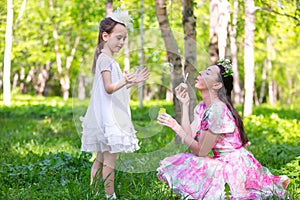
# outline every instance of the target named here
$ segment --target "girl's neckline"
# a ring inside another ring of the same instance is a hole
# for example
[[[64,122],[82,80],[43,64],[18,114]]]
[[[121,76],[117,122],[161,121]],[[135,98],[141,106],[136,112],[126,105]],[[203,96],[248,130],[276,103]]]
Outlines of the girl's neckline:
[[[113,55],[110,55],[110,54],[106,52],[102,49],[101,52],[103,54],[113,59],[114,59]]]

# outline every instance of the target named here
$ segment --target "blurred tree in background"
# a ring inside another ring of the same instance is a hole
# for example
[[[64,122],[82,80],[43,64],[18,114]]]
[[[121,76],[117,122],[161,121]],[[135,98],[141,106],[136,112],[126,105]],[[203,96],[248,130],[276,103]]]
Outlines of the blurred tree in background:
[[[88,96],[92,78],[90,73],[93,54],[97,40],[99,21],[105,17],[106,11],[106,5],[104,1],[96,0],[87,0],[83,1],[75,0],[70,1],[36,0],[29,1],[21,0],[14,0],[13,5],[13,12],[12,41],[10,79],[12,94],[18,93],[48,96],[61,96],[65,99],[71,97]],[[255,23],[253,48],[254,52],[254,75],[255,79],[253,95],[253,101],[256,105],[263,103],[296,105],[300,98],[300,74],[298,70],[300,62],[298,58],[300,50],[300,19],[299,2],[295,0],[287,1],[268,1],[255,1]],[[180,1],[166,1],[166,7],[168,11],[168,18],[178,46],[178,50],[183,59],[187,50],[185,46],[186,32],[184,32],[184,17],[195,17],[196,59],[194,63],[196,71],[206,68],[210,62],[210,31],[211,25],[210,0],[200,1],[183,1],[190,4],[184,4]],[[145,99],[170,99],[171,75],[163,71],[168,62],[167,55],[156,14],[156,8],[155,1],[144,0],[143,24],[144,28],[144,63],[151,71],[151,81],[145,84],[144,95]],[[237,71],[239,72],[239,86],[242,90],[239,95],[244,96],[244,64],[245,16],[245,1],[237,0],[235,2],[238,7],[234,7],[234,2],[229,1],[226,5],[230,8],[219,7],[231,12],[228,27],[235,26],[235,33],[228,31],[226,39],[225,57],[233,58],[233,54],[230,50],[231,39],[235,38]],[[113,1],[113,8],[121,7],[128,9],[134,20],[134,32],[129,34],[128,46],[130,66],[136,66],[140,64],[139,50],[141,46],[139,37],[141,0],[131,1]],[[7,1],[0,1],[0,63],[3,67],[0,70],[0,91],[3,93],[5,34],[7,22]],[[117,59],[123,67],[125,55],[123,50],[117,55]],[[133,90],[131,98],[138,99],[138,93]],[[183,5],[189,12],[193,11],[192,15],[183,12]],[[234,15],[234,9],[240,11]],[[221,51],[224,55],[224,44]],[[238,103],[244,102],[242,98]],[[220,52],[217,47],[216,52]]]

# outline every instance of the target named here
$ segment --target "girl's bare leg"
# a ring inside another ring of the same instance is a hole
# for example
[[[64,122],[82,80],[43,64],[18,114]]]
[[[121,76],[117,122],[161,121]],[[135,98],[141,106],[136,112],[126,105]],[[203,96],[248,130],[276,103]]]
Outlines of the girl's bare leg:
[[[92,166],[91,171],[90,184],[91,186],[94,182],[94,179],[96,176],[97,180],[100,179],[103,168],[103,153],[101,152],[97,152],[97,155],[95,160]]]
[[[104,152],[103,154],[104,158],[103,169],[102,173],[104,181],[105,193],[109,195],[112,194],[114,194],[114,168],[117,155],[118,154],[114,153]]]

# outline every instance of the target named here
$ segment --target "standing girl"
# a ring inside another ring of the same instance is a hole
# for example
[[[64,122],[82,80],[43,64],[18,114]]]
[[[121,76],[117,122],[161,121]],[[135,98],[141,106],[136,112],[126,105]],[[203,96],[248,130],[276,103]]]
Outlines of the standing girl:
[[[127,36],[127,27],[132,29],[131,18],[128,14],[128,11],[116,10],[111,16],[106,18],[100,22],[97,48],[95,52],[92,71],[95,75],[93,85],[90,102],[85,116],[81,118],[83,130],[82,139],[82,150],[88,152],[98,152],[91,169],[91,176],[90,185],[94,182],[95,176],[98,180],[102,176],[104,180],[104,185],[106,197],[114,199],[116,198],[114,190],[114,169],[117,153],[124,152],[133,152],[139,148],[135,130],[131,120],[131,114],[129,104],[129,93],[127,89],[133,85],[148,79],[149,75],[147,68],[144,68],[135,73],[128,73],[123,75],[120,69],[119,65],[113,57],[114,53],[119,52],[122,47]]]

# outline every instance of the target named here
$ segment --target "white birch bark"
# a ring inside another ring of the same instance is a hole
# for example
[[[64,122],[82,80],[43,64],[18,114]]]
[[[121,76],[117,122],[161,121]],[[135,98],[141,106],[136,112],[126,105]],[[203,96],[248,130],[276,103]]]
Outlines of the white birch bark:
[[[3,79],[3,97],[4,105],[8,105],[7,106],[11,104],[11,85],[10,81],[11,69],[11,54],[12,48],[13,34],[12,30],[13,26],[13,1],[11,0],[7,0],[7,16],[6,23],[5,42],[4,60]]]
[[[230,45],[231,56],[232,64],[232,68],[234,73],[233,76],[234,79],[233,82],[234,97],[233,99],[235,104],[239,104],[242,103],[242,99],[241,88],[239,82],[240,82],[239,79],[238,63],[237,52],[237,39],[236,41],[237,33],[237,29],[238,9],[238,0],[234,0],[233,7],[232,21],[231,25],[229,24]]]
[[[253,110],[254,84],[254,40],[255,18],[255,7],[254,0],[245,0],[245,31],[244,52],[244,73],[245,91],[244,106],[243,115],[246,116],[252,114]]]

